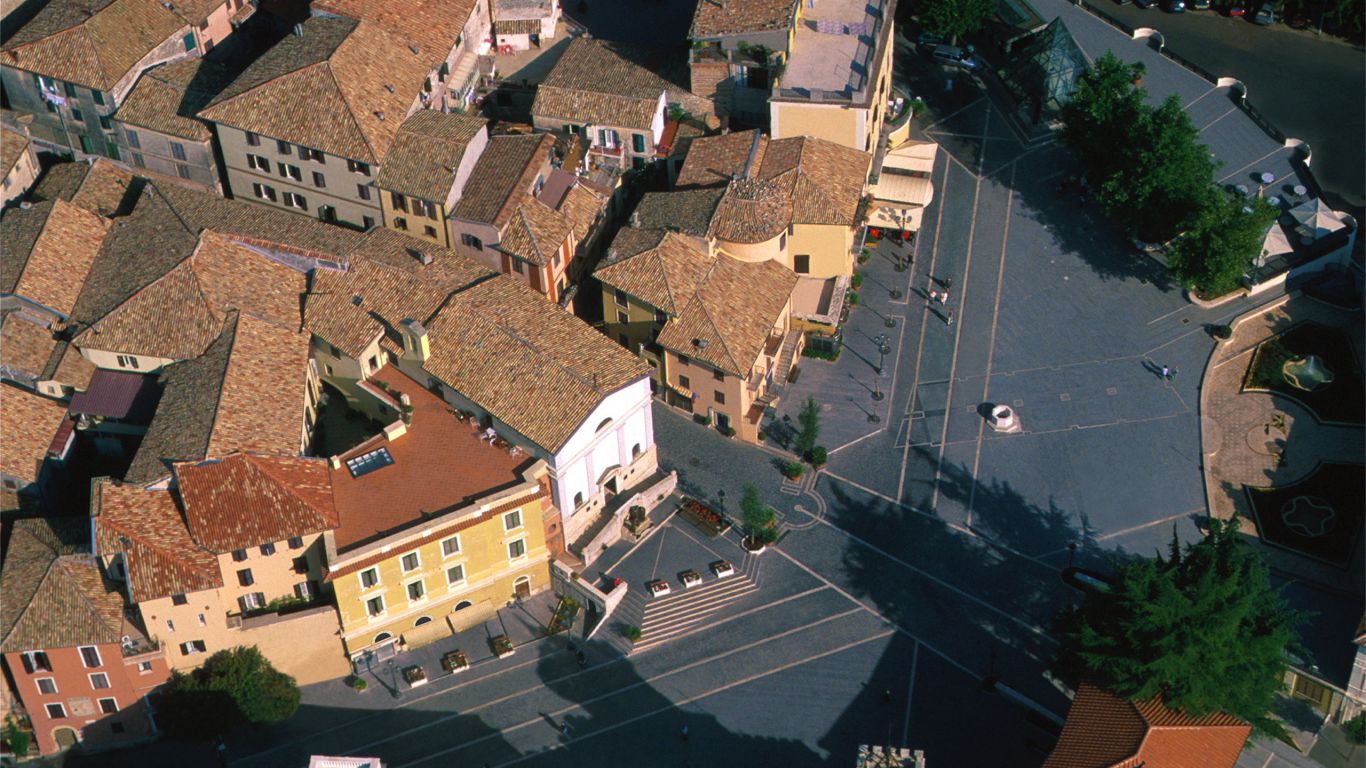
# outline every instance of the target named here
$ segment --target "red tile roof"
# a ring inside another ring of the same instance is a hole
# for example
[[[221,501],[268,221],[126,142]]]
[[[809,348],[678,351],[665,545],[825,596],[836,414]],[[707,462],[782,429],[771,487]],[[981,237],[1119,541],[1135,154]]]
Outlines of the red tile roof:
[[[31,483],[37,480],[39,472],[55,434],[67,411],[64,404],[13,386],[1,385],[0,390],[0,412],[4,416],[0,423],[0,473]]]
[[[515,455],[479,440],[471,423],[459,421],[442,400],[393,367],[387,367],[371,378],[387,385],[391,391],[409,395],[414,411],[406,433],[392,441],[380,435],[341,455],[342,465],[331,471],[334,501],[340,524],[335,534],[338,550],[394,532],[460,506],[473,497],[479,497],[523,481],[522,471],[534,461],[524,453]],[[344,461],[381,448],[387,449],[394,463],[353,478]]]
[[[137,486],[106,481],[95,485],[92,512],[94,520],[94,549],[98,556],[124,555],[132,602],[141,602],[180,593],[187,593],[223,586],[216,556],[193,541],[170,491],[149,491]]]
[[[215,552],[221,553],[320,532],[338,526],[333,502],[327,460],[295,457],[270,457],[239,453],[222,459],[176,465],[176,476],[190,533],[199,544]]]
[[[1197,717],[1165,707],[1159,697],[1139,702],[1130,702],[1092,684],[1083,683],[1078,689],[1057,745],[1044,763],[1043,768],[1153,768],[1233,768],[1251,729],[1249,725],[1234,717],[1217,712]]]

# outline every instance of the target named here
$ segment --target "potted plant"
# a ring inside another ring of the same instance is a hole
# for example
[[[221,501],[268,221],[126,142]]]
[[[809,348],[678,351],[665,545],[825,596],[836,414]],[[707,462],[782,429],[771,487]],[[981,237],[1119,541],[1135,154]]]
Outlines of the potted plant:
[[[799,461],[785,461],[782,466],[782,474],[790,480],[798,480],[804,473],[804,467]]]
[[[368,684],[366,680],[359,676],[353,676],[349,682],[350,687],[357,692],[362,692],[366,690],[368,686]]]
[[[827,450],[821,446],[815,446],[810,451],[808,457],[809,461],[814,468],[819,469],[826,464],[828,457]]]
[[[505,635],[500,635],[493,637],[490,641],[490,645],[493,652],[497,658],[503,658],[515,654],[515,648],[510,639]]]
[[[640,627],[636,626],[627,626],[623,632],[623,634],[631,643],[638,642],[641,638],[643,633]]]

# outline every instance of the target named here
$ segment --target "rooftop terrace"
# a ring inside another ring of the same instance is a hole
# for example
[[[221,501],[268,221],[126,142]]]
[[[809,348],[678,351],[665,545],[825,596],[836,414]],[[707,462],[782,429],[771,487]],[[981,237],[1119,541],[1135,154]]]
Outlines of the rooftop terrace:
[[[795,32],[790,54],[775,97],[787,100],[866,100],[868,86],[873,82],[879,54],[889,42],[890,20],[893,4],[890,0],[815,0],[804,5]]]

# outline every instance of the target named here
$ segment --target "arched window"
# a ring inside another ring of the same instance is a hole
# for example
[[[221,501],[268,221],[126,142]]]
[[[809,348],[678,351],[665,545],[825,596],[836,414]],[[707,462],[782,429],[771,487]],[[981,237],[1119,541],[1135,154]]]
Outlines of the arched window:
[[[574,497],[574,507],[577,508],[583,505],[584,501],[584,496],[583,492],[577,492]]]
[[[605,429],[612,423],[613,419],[609,417],[610,418],[605,419],[598,425],[596,429],[596,433],[601,433]]]
[[[641,444],[637,443],[633,445],[631,453],[633,459],[638,458],[642,452],[642,448]]]
[[[457,612],[471,607],[473,602],[466,600],[462,600],[454,607],[453,612]]]
[[[432,618],[429,616],[419,616],[414,623],[414,628],[419,627],[431,622]]]
[[[376,644],[389,640],[393,637],[391,633],[386,632],[382,632],[374,638],[373,643]]]

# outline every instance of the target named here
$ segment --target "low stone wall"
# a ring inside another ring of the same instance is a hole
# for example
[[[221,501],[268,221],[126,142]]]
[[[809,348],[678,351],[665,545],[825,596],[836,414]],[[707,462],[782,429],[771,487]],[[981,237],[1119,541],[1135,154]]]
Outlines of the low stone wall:
[[[595,606],[598,613],[597,621],[590,627],[586,622],[582,625],[583,639],[588,640],[605,624],[606,620],[625,597],[630,586],[624,581],[605,593],[586,580],[581,578],[567,566],[557,561],[552,563],[552,583],[556,594],[573,597],[582,604]]]
[[[677,485],[677,472],[671,472],[659,481],[634,493],[621,504],[613,514],[611,521],[576,554],[584,561],[585,565],[591,564],[601,553],[621,539],[624,523],[631,507],[642,506],[649,512],[674,491]]]

